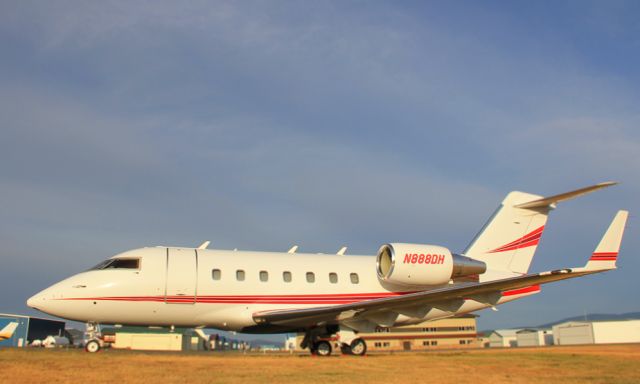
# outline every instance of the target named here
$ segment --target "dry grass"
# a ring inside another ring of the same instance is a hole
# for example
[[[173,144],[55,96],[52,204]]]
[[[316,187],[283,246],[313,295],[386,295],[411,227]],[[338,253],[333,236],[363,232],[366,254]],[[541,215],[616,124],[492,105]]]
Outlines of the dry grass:
[[[640,344],[618,345],[489,350],[467,350],[419,353],[401,353],[390,355],[372,355],[362,358],[351,356],[323,358],[295,355],[247,355],[204,353],[185,354],[177,353],[150,353],[108,350],[95,354],[74,350],[0,349],[0,382],[5,383],[103,383],[262,383],[302,382],[325,383],[456,383],[493,383],[640,383]]]

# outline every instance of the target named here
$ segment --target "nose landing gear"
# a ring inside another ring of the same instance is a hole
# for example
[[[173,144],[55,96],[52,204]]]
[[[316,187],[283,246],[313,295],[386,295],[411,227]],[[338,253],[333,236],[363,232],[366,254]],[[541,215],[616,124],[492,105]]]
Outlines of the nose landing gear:
[[[85,351],[90,353],[94,353],[98,352],[102,348],[104,344],[101,337],[101,333],[99,323],[91,322],[86,323],[85,336]]]
[[[97,340],[93,339],[95,340],[90,340],[86,342],[85,347],[85,351],[92,353],[98,352],[101,348],[101,346],[99,340]]]

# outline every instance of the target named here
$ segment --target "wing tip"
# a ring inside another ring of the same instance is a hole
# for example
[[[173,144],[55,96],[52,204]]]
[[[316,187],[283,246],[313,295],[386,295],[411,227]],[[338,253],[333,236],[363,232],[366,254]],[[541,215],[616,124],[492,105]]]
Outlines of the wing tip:
[[[599,270],[616,269],[616,264],[629,213],[627,210],[619,210],[611,222],[607,230],[602,237],[598,245],[592,254],[584,268],[590,270]]]

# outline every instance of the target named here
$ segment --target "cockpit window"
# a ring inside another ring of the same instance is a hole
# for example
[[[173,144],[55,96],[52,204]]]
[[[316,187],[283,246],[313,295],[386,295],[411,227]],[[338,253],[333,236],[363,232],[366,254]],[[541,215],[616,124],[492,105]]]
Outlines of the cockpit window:
[[[109,259],[102,262],[90,269],[93,270],[118,269],[139,269],[140,265],[140,259],[136,258],[118,258],[114,259]]]

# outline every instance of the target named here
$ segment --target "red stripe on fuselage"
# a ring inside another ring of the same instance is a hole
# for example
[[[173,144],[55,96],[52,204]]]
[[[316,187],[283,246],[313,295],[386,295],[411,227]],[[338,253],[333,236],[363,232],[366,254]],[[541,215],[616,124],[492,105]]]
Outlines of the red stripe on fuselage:
[[[415,291],[408,292],[365,293],[359,294],[329,294],[307,295],[257,295],[229,296],[188,296],[139,296],[105,297],[65,298],[61,300],[112,301],[126,301],[139,302],[143,301],[156,302],[187,303],[185,302],[210,303],[245,304],[346,304],[369,300],[398,296],[415,293]]]
[[[217,304],[318,304],[347,304],[389,297],[401,296],[416,292],[390,292],[388,293],[344,294],[300,295],[262,295],[230,296],[144,296],[100,297],[72,298],[65,298],[60,300],[106,301],[147,302],[190,303]],[[510,296],[536,292],[540,291],[540,285],[527,287],[503,292],[503,296]]]

